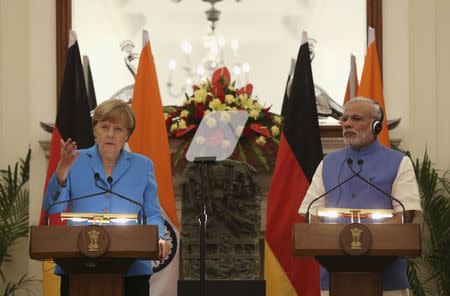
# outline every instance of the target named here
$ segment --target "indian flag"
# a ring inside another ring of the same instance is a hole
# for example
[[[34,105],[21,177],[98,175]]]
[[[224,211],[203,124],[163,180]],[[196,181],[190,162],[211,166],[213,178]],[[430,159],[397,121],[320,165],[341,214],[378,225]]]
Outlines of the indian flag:
[[[137,125],[135,130],[128,143],[131,151],[147,156],[154,162],[155,174],[158,186],[158,194],[162,212],[166,221],[165,222],[166,239],[169,238],[172,246],[169,256],[164,260],[153,266],[154,274],[151,279],[150,286],[150,294],[153,296],[168,296],[177,295],[177,283],[179,271],[179,239],[180,235],[173,189],[168,137],[166,129],[161,99],[153,57],[149,40],[148,33],[143,30],[143,47],[140,55],[140,59],[136,77],[132,102],[132,108],[135,113]]]

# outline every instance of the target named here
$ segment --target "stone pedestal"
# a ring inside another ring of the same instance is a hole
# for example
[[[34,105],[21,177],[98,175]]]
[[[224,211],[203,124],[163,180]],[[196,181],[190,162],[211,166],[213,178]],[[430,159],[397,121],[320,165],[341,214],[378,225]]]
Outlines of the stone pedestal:
[[[206,279],[227,279],[240,280],[259,279],[261,275],[260,239],[261,235],[260,229],[261,221],[261,199],[256,170],[248,164],[237,161],[226,160],[207,167],[203,187],[200,183],[200,169],[198,165],[189,164],[185,169],[181,184],[182,210],[182,265],[184,279],[199,279],[199,224],[198,219],[201,209],[200,202],[202,189],[207,198],[207,211],[208,217],[206,227]]]

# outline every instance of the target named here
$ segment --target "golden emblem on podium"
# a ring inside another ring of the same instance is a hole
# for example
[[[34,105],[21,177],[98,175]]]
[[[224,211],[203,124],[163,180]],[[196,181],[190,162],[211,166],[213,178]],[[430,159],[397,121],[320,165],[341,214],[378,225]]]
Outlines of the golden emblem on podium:
[[[98,251],[100,250],[99,245],[99,237],[100,233],[98,230],[94,229],[90,230],[89,230],[86,232],[88,237],[89,243],[87,250],[89,252],[93,252]]]
[[[350,255],[363,255],[368,252],[371,247],[372,243],[372,236],[369,229],[363,224],[357,223],[352,223],[345,226],[342,230],[340,234],[340,245],[344,252]]]
[[[355,227],[351,229],[350,230],[352,237],[352,239],[351,248],[355,250],[360,250],[362,245],[360,241],[361,237],[361,233],[364,231],[361,228]]]
[[[78,247],[80,252],[87,257],[94,258],[101,256],[106,253],[109,248],[110,240],[109,236],[105,228],[99,225],[91,225],[83,228],[80,232],[78,236]]]

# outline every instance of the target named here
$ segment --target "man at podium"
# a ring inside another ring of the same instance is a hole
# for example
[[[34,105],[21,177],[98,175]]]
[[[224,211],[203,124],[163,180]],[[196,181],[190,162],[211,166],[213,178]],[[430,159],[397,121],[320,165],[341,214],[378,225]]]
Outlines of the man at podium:
[[[152,161],[144,156],[126,151],[124,147],[135,128],[135,116],[129,105],[122,100],[112,99],[104,102],[96,107],[93,117],[93,132],[97,143],[89,149],[77,150],[77,144],[69,138],[65,142],[61,139],[61,156],[55,172],[49,180],[44,202],[44,206],[50,214],[64,211],[68,206],[71,212],[90,213],[138,213],[141,218],[144,214],[148,219],[148,224],[158,225],[159,230],[160,258],[167,257],[167,247],[164,239],[163,224],[157,192],[157,188]],[[126,276],[124,284],[125,295],[149,295],[149,280],[152,270],[150,261],[137,260],[131,265]],[[54,273],[61,275],[61,295],[69,295],[69,279],[58,265]],[[102,188],[106,188],[112,192],[105,191],[100,194],[94,194]],[[146,212],[142,214],[141,205]],[[114,191],[125,197],[117,196]]]
[[[311,222],[317,223],[326,222],[314,214],[318,208],[384,209],[393,209],[395,214],[388,223],[402,223],[403,208],[392,197],[398,199],[405,207],[407,220],[411,221],[415,213],[421,212],[420,197],[416,180],[411,160],[404,153],[385,147],[378,142],[377,136],[381,131],[384,118],[384,113],[380,105],[374,100],[362,97],[357,97],[348,101],[344,107],[344,113],[340,120],[342,128],[344,142],[347,148],[328,154],[319,165],[313,177],[312,181],[299,210],[299,214],[306,215],[310,206]],[[406,273],[406,262],[404,258],[397,258],[385,271],[383,275],[383,295],[409,295],[409,285]],[[329,285],[328,272],[321,266],[321,296],[328,295]],[[333,221],[349,224],[349,220],[340,218]],[[313,200],[323,195],[321,199]]]

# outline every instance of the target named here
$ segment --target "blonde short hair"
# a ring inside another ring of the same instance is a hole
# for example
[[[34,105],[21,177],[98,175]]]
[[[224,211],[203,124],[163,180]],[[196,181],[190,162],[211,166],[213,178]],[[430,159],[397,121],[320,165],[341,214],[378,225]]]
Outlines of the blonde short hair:
[[[99,122],[108,121],[113,122],[117,122],[123,120],[131,136],[135,128],[136,124],[135,116],[133,111],[127,103],[120,99],[110,99],[103,102],[96,107],[93,115],[92,120],[93,128]]]

